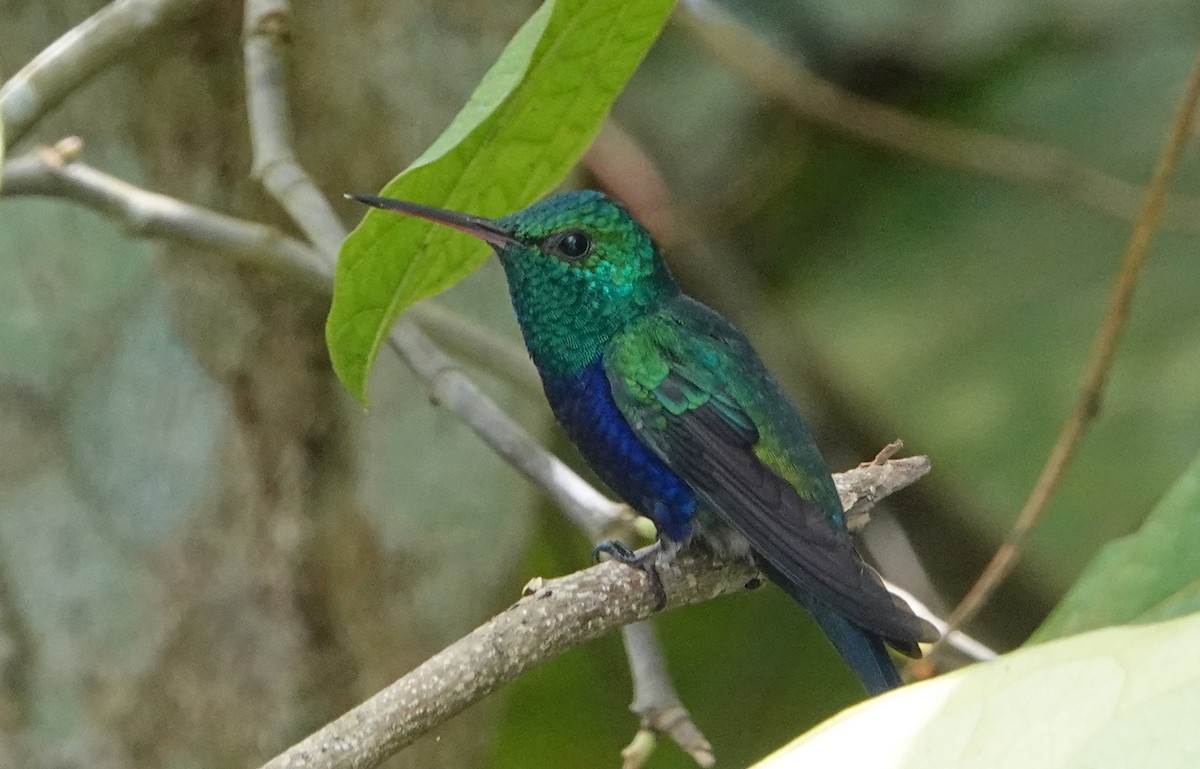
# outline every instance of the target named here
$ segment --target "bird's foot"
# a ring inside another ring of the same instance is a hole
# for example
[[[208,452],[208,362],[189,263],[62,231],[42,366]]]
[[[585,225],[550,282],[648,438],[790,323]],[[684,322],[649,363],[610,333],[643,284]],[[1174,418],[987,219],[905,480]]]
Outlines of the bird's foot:
[[[599,561],[602,555],[607,555],[614,560],[643,571],[649,579],[656,599],[655,612],[660,611],[666,607],[667,595],[657,568],[657,559],[661,552],[661,542],[657,542],[640,553],[635,552],[621,541],[613,539],[604,541],[596,545],[592,551],[593,560]]]

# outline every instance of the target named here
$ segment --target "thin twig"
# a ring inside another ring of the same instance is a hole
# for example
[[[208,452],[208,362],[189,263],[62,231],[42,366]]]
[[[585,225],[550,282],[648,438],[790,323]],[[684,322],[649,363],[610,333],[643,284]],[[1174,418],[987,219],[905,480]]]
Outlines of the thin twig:
[[[11,147],[22,139],[33,125],[71,93],[137,45],[144,37],[168,24],[183,20],[209,4],[211,0],[115,0],[57,39],[0,87],[0,119],[4,122],[6,143]]]
[[[455,415],[512,466],[543,489],[571,521],[593,541],[606,538],[618,521],[629,521],[634,514],[625,506],[611,501],[545,449],[519,425],[509,417],[461,371],[455,361],[448,357],[410,322],[400,319],[388,337],[388,343],[425,384],[435,402]]]
[[[885,580],[888,590],[903,599],[916,615],[929,622],[938,630],[947,645],[963,654],[972,661],[988,661],[996,658],[1000,655],[991,648],[960,630],[952,629],[947,622],[936,615],[931,609],[912,593],[892,583]]]
[[[284,208],[292,219],[319,250],[328,254],[337,254],[347,234],[345,228],[314,181],[295,158],[292,147],[292,129],[285,85],[286,77],[283,61],[289,35],[290,9],[288,0],[249,0],[245,3],[244,40],[247,105],[253,156],[252,173]]]
[[[623,642],[631,665],[634,695],[629,709],[641,719],[641,727],[629,745],[622,751],[623,769],[639,769],[648,759],[653,751],[659,734],[667,734],[703,768],[715,765],[715,757],[710,743],[695,725],[679,698],[667,669],[666,660],[656,639],[653,625],[647,621],[640,621],[622,627]]]
[[[288,0],[247,0],[245,7],[245,49],[248,115],[253,153],[252,173],[279,202],[311,241],[322,251],[336,255],[348,233],[315,182],[294,156],[283,61],[289,45],[290,6]],[[529,359],[511,344],[433,305],[426,303],[410,310],[402,324],[415,321],[425,329],[454,338],[460,351],[488,359],[489,369],[532,392],[540,393],[541,387]],[[396,350],[413,349],[403,338],[417,332],[402,326],[391,346]]]
[[[308,245],[267,225],[243,220],[138,187],[77,160],[82,144],[71,136],[50,147],[39,147],[4,164],[0,193],[6,196],[44,196],[73,200],[108,215],[134,237],[169,238],[234,257],[244,264],[273,271],[284,270],[316,291],[329,292],[333,269],[330,259]],[[527,393],[540,394],[541,385],[522,349],[433,302],[423,302],[408,311],[413,320],[439,337],[458,341],[455,351],[472,355],[471,359]],[[541,484],[544,478],[535,475],[534,481]]]
[[[1083,436],[1099,412],[1104,390],[1127,319],[1132,296],[1154,235],[1163,217],[1166,194],[1183,149],[1190,135],[1200,94],[1200,60],[1198,56],[1189,77],[1185,91],[1122,259],[1121,266],[1115,280],[1109,305],[1093,345],[1074,409],[1066,421],[1027,500],[1006,538],[975,583],[947,620],[950,631],[956,630],[975,616],[1012,569],[1030,533],[1040,520],[1067,470]],[[931,662],[938,649],[935,644],[928,658]]]
[[[263,765],[264,769],[369,769],[426,732],[533,667],[567,649],[603,635],[614,628],[651,617],[657,599],[645,572],[612,561],[558,579],[533,581],[520,601],[346,714]],[[686,554],[659,568],[670,609],[738,591],[758,575],[748,563],[720,563]],[[920,478],[928,462],[909,462],[909,472],[888,472],[888,465],[865,465],[834,476],[838,485],[879,486],[881,498]]]
[[[66,139],[51,147],[41,147],[23,156],[11,159],[3,165],[3,180],[0,191],[3,196],[47,196],[72,200],[108,215],[136,237],[169,238],[234,255],[243,262],[275,270],[284,269],[316,288],[328,290],[329,275],[326,261],[311,247],[267,225],[249,222],[137,187],[73,159],[79,148],[78,140]]]
[[[680,6],[672,19],[713,55],[765,96],[780,103],[801,120],[952,169],[970,172],[1017,185],[1065,196],[1096,210],[1128,221],[1135,220],[1142,189],[1085,164],[1065,152],[1032,142],[1014,140],[961,128],[911,114],[864,99],[812,74],[738,21],[732,15],[708,0],[693,0]],[[1167,223],[1172,229],[1200,232],[1200,199],[1176,197],[1167,202]]]
[[[542,399],[542,384],[527,352],[507,339],[460,315],[427,300],[418,304],[408,310],[423,331],[442,347],[455,356],[488,371],[517,386],[521,392]]]

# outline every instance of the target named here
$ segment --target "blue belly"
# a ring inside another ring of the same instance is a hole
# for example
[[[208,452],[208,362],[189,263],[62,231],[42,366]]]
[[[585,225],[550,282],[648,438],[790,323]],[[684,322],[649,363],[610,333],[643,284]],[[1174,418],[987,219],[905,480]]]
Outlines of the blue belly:
[[[690,536],[697,500],[690,487],[638,439],[617,408],[602,363],[598,361],[574,375],[559,378],[543,375],[544,390],[556,417],[596,475],[627,503],[654,522],[661,536],[671,541],[684,541]]]

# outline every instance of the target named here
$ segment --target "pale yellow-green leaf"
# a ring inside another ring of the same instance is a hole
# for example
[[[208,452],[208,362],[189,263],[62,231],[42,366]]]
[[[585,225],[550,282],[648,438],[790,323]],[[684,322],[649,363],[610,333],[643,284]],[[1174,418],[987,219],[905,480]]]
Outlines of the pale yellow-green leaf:
[[[1188,769],[1200,766],[1200,654],[1200,614],[1161,623],[1100,630],[1023,649],[931,681],[908,686],[841,713],[756,765],[755,769],[815,769],[819,767],[865,767],[871,769]]]
[[[1109,625],[1163,620],[1200,610],[1200,458],[1198,456],[1155,507],[1138,531],[1108,544],[1102,548],[1051,615],[1032,637],[1034,643]]]

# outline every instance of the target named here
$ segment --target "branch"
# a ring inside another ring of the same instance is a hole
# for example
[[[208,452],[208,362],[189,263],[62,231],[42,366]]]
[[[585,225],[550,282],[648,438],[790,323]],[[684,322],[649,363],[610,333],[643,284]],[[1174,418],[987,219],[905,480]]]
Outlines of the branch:
[[[290,9],[288,0],[245,0],[244,49],[248,116],[253,157],[252,175],[260,181],[319,250],[332,256],[337,254],[346,236],[346,230],[313,180],[295,158],[292,147],[292,130],[286,92],[283,56],[289,35]]]
[[[4,122],[7,145],[14,146],[38,120],[89,79],[105,69],[149,34],[167,25],[187,18],[209,4],[209,0],[116,0],[61,36],[0,87],[0,119]]]
[[[367,769],[376,765],[423,734],[530,669],[568,649],[601,636],[615,628],[649,618],[654,612],[656,597],[645,572],[610,561],[558,579],[532,581],[518,602],[366,701],[265,764],[262,769]],[[705,556],[683,554],[672,562],[660,564],[659,573],[668,597],[667,608],[677,608],[741,590],[758,575],[749,563],[719,563]],[[916,457],[880,465],[869,464],[835,476],[840,491],[848,482],[877,488],[879,499],[919,479],[928,469],[927,459]]]
[[[988,177],[1017,185],[1064,195],[1092,209],[1130,222],[1135,218],[1142,189],[1085,164],[1062,151],[1031,142],[1009,139],[953,126],[911,114],[864,99],[812,74],[776,49],[713,2],[694,0],[681,4],[672,19],[715,57],[766,97],[780,103],[800,120],[939,165]],[[1200,232],[1200,200],[1174,197],[1168,206],[1168,221],[1173,230]]]
[[[531,583],[520,601],[354,709],[265,764],[262,769],[364,769],[375,766],[422,735],[530,669],[565,650],[594,639],[622,625],[649,618],[655,610],[655,597],[644,572],[610,561],[562,578]],[[748,564],[724,565],[682,556],[675,564],[660,566],[660,576],[669,596],[668,609],[694,603],[741,589],[756,574]]]
[[[544,448],[519,425],[509,417],[460,370],[455,362],[443,353],[411,323],[401,319],[388,338],[389,346],[395,350],[427,387],[433,401],[454,414],[512,466],[543,489],[575,525],[593,541],[604,539],[622,521],[631,521],[634,515],[627,507],[611,501]]]
[[[639,769],[649,758],[656,744],[658,734],[668,734],[700,767],[710,768],[716,763],[711,744],[695,725],[680,700],[668,673],[666,660],[657,642],[652,622],[640,621],[622,627],[623,640],[627,655],[630,660],[633,683],[633,699],[629,709],[641,718],[641,727],[629,745],[622,751],[623,769]]]
[[[269,226],[245,221],[140,188],[74,160],[82,148],[82,143],[74,137],[60,141],[53,147],[42,147],[4,164],[0,191],[5,196],[45,196],[72,200],[105,214],[122,225],[127,232],[137,237],[168,238],[228,253],[247,263],[276,270],[284,269],[315,287],[328,288],[328,269],[326,261],[309,246]]]
[[[407,311],[433,340],[452,354],[493,374],[516,386],[523,393],[535,396],[540,402],[544,402],[541,380],[526,350],[506,338],[433,302],[426,301],[418,304]]]
[[[1098,414],[1107,380],[1128,315],[1131,298],[1149,251],[1149,246],[1164,214],[1164,201],[1182,151],[1190,136],[1200,95],[1200,60],[1198,56],[1187,81],[1187,85],[1122,259],[1122,263],[1114,283],[1110,303],[1093,345],[1074,409],[1063,426],[1031,493],[1006,538],[978,579],[947,620],[950,630],[956,629],[974,617],[1013,568],[1030,533],[1040,520],[1066,472],[1085,433]],[[931,666],[939,645],[935,644],[925,664]]]

